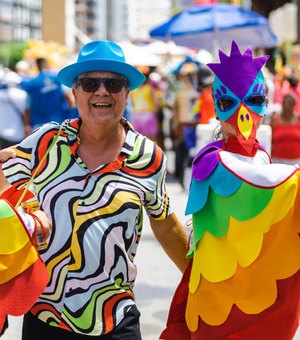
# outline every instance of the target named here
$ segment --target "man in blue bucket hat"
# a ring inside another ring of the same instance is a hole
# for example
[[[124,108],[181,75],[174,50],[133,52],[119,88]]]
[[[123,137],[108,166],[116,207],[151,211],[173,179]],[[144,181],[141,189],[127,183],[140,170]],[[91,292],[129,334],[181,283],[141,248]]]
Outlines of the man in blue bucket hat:
[[[154,234],[170,258],[183,273],[188,264],[185,255],[188,249],[188,241],[184,230],[170,207],[168,195],[165,188],[166,158],[161,149],[153,142],[137,132],[122,116],[126,105],[129,92],[144,83],[144,75],[126,62],[121,47],[111,41],[92,41],[81,48],[77,62],[62,69],[58,74],[59,81],[72,89],[80,118],[65,121],[60,128],[56,123],[46,124],[26,138],[18,147],[20,155],[6,163],[6,174],[8,179],[17,186],[22,186],[30,179],[42,156],[48,150],[47,157],[35,174],[33,185],[40,205],[50,218],[53,226],[47,248],[41,251],[41,256],[47,267],[50,279],[46,288],[31,310],[24,317],[23,340],[84,339],[88,338],[133,340],[141,338],[139,323],[139,312],[136,306],[133,290],[136,274],[134,259],[142,232],[143,208],[147,212]],[[55,145],[49,146],[58,135]]]

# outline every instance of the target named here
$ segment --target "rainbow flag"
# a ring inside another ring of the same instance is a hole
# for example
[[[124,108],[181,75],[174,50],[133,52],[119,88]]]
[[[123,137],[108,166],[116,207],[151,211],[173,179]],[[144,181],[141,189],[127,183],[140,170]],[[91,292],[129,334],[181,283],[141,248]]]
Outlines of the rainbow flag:
[[[0,296],[0,335],[4,332],[7,325],[7,315],[18,316],[25,314],[32,306],[43,291],[47,284],[48,280],[48,273],[44,264],[38,252],[33,245],[33,241],[17,211],[9,201],[8,199],[14,197],[11,201],[15,202],[20,193],[14,189],[9,189],[9,192],[1,195],[0,200]]]

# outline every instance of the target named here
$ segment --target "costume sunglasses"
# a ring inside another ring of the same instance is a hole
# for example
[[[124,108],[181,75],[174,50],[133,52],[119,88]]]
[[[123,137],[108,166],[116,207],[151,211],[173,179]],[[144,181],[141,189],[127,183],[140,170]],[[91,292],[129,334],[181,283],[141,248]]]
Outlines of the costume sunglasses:
[[[217,105],[219,109],[219,110],[224,111],[230,110],[233,106],[237,104],[237,102],[234,98],[227,96],[223,96],[217,100]],[[261,106],[265,104],[266,100],[266,96],[262,94],[251,94],[251,95],[247,97],[244,101],[247,105]]]
[[[126,80],[119,78],[80,78],[76,80],[75,85],[77,88],[80,84],[82,87],[83,91],[90,93],[95,92],[98,90],[99,86],[103,83],[106,90],[110,93],[118,93],[122,91],[123,86],[128,87],[128,83]]]

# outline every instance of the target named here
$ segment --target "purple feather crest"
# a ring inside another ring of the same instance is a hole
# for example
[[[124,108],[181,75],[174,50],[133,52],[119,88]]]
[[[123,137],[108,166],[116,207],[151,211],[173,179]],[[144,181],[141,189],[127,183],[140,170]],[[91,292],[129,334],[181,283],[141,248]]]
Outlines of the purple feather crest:
[[[230,57],[220,50],[219,51],[219,55],[220,63],[211,63],[207,65],[224,84],[226,86],[236,95],[242,100],[246,94],[251,86],[256,77],[258,73],[266,62],[270,56],[267,55],[252,59],[252,50],[250,47],[242,54],[239,49],[235,41],[232,41]]]

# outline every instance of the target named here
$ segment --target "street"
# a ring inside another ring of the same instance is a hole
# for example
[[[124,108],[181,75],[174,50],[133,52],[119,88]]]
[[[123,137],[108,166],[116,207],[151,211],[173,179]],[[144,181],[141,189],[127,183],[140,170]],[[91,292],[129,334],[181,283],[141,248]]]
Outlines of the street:
[[[181,278],[181,273],[166,255],[154,237],[147,219],[144,227],[140,245],[136,257],[136,262],[138,270],[138,274],[135,289],[137,304],[141,312],[141,327],[143,340],[153,340],[158,339],[161,332],[165,326],[172,297],[177,286]],[[173,208],[184,227],[188,219],[184,214],[184,211],[186,203],[187,195],[179,184],[169,178],[167,182],[167,186]]]

